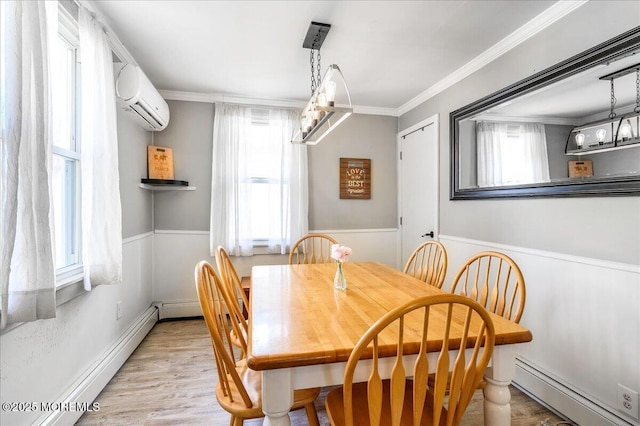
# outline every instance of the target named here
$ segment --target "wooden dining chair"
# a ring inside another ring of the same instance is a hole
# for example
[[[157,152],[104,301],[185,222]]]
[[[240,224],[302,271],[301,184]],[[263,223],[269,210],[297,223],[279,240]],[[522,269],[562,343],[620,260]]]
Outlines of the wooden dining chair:
[[[325,406],[331,425],[458,425],[491,358],[495,339],[494,325],[488,313],[476,302],[466,297],[449,294],[440,294],[416,299],[394,309],[375,322],[359,340],[348,359],[344,375],[344,385],[329,392],[326,397]],[[405,371],[402,359],[405,347],[405,334],[418,333],[420,338],[418,345],[411,345],[419,351],[412,371]],[[435,382],[431,386],[427,379],[430,368],[427,352],[433,351],[434,341],[443,343],[437,347],[439,352],[436,364],[430,367],[435,371]],[[380,374],[380,357],[392,357],[391,379],[382,381]],[[367,382],[353,383],[356,366],[366,357],[367,370],[359,372],[359,377],[368,377]],[[405,327],[405,319],[410,316],[414,321],[419,318],[422,327]],[[447,380],[452,360],[452,381]]]
[[[230,333],[234,323],[227,320],[232,297],[228,293],[226,287],[212,266],[207,261],[202,261],[197,264],[195,271],[195,278],[198,297],[203,315],[210,334],[219,381],[216,386],[216,397],[219,404],[223,409],[231,414],[230,426],[239,426],[243,424],[244,420],[264,417],[262,410],[262,383],[261,372],[249,369],[246,363],[246,359],[236,359],[230,340]],[[309,423],[315,426],[319,425],[317,414],[314,403],[320,392],[320,388],[295,390],[292,409],[305,408]]]
[[[447,269],[447,253],[445,247],[440,242],[434,241],[427,241],[418,246],[410,256],[406,264],[403,272],[410,275],[438,288],[442,287],[445,277]]]
[[[289,264],[304,264],[327,263],[331,263],[331,246],[338,243],[336,240],[330,236],[323,234],[311,233],[304,236],[294,243],[289,254]]]
[[[467,260],[458,271],[452,282],[450,292],[463,295],[474,299],[489,311],[518,323],[522,316],[526,300],[526,293],[525,282],[522,272],[514,260],[502,253],[491,251],[479,252]]]
[[[229,301],[229,317],[239,326],[231,331],[231,342],[242,350],[243,354],[247,354],[248,322],[243,313],[242,307],[243,306],[249,311],[250,308],[248,299],[242,287],[242,283],[228,253],[222,246],[217,246],[215,253],[216,264],[227,293],[232,296]],[[240,301],[242,301],[242,306],[240,305]]]
[[[525,281],[520,269],[513,259],[502,253],[490,251],[484,251],[470,257],[461,267],[454,278],[449,292],[466,296],[480,303],[486,310],[518,323],[523,313],[526,297]],[[480,390],[485,387],[486,383],[483,378],[477,386]],[[432,383],[434,379],[432,374],[429,379]]]

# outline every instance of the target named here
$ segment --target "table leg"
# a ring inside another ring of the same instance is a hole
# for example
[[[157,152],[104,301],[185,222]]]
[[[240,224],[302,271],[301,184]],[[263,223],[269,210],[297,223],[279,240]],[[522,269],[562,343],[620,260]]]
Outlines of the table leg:
[[[293,395],[291,373],[290,369],[280,369],[276,370],[266,370],[262,372],[262,407],[265,418],[262,425],[269,426],[290,426],[290,419],[288,414],[293,404]]]
[[[509,385],[515,374],[515,353],[506,347],[495,347],[492,359],[492,366],[486,370],[485,376],[486,384],[483,391],[484,397],[484,424],[492,426],[509,426],[511,423],[511,414]]]

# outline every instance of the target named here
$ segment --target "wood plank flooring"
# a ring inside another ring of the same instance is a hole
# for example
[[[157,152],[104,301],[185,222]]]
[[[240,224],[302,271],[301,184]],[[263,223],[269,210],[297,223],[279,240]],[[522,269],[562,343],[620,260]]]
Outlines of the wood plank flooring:
[[[202,319],[167,321],[158,323],[96,399],[100,406],[99,411],[85,413],[76,424],[81,426],[93,425],[229,425],[229,416],[218,404],[215,397],[215,388],[217,376],[213,353],[207,328]],[[511,386],[512,426],[535,426],[548,418],[552,425],[563,420],[515,388]],[[478,390],[462,421],[463,426],[483,425],[482,393]],[[316,404],[321,425],[329,425],[324,408],[324,396],[329,389],[324,389]],[[292,426],[302,426],[308,424],[303,410],[290,413]],[[261,419],[244,422],[248,426],[262,425]]]

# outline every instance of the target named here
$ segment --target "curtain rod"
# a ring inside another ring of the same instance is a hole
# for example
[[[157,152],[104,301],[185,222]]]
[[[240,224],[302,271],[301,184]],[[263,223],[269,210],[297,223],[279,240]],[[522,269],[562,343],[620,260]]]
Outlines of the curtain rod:
[[[78,7],[82,6],[94,14],[95,18],[99,21],[103,28],[103,30],[107,36],[108,42],[112,50],[120,60],[126,63],[131,63],[137,66],[137,62],[122,43],[116,34],[107,22],[107,21],[103,14],[95,7],[93,2],[88,0],[70,0],[70,2],[75,3]]]

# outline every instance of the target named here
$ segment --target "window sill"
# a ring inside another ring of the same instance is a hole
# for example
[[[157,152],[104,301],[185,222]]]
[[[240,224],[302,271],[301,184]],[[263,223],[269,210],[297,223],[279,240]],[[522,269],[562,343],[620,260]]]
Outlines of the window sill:
[[[83,294],[87,293],[84,289],[82,274],[78,275],[77,274],[72,278],[66,278],[63,284],[57,284],[61,281],[57,281],[56,292],[56,309],[66,303]],[[4,335],[6,333],[19,327],[26,323],[23,322],[19,323],[11,324],[1,330],[0,335]]]
[[[74,280],[58,286],[56,288],[56,308],[57,308],[64,304],[81,295],[87,293],[84,289],[83,279],[82,274]]]
[[[79,265],[74,265],[68,268],[62,269],[56,274],[56,308],[67,302],[84,293],[83,276],[83,268],[81,264]]]

